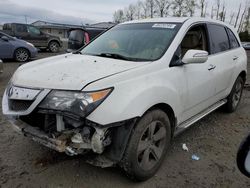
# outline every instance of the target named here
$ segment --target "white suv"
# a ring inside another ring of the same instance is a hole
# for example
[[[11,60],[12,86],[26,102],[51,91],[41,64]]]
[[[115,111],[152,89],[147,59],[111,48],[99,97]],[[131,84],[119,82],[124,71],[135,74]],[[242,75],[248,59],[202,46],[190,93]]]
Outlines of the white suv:
[[[14,126],[24,134],[41,144],[60,152],[65,152],[69,155],[92,154],[88,162],[104,167],[119,164],[131,178],[142,181],[154,175],[160,166],[173,137],[200,119],[221,106],[228,112],[234,112],[240,101],[244,84],[246,80],[247,62],[246,52],[242,47],[238,36],[235,30],[224,23],[206,19],[194,18],[163,18],[129,22],[117,25],[100,36],[92,42],[75,53],[58,56],[40,60],[19,67],[13,76],[5,92],[2,103],[3,113],[9,117]]]

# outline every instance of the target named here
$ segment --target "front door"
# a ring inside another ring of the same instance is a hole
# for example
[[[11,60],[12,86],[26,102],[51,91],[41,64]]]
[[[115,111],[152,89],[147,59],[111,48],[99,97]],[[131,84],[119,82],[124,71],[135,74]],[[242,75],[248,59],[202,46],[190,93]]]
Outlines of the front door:
[[[180,76],[183,76],[186,82],[187,86],[187,90],[184,96],[184,101],[182,117],[181,121],[184,121],[204,110],[216,102],[213,97],[215,94],[214,71],[215,66],[213,60],[209,57],[205,63],[197,64],[186,64],[181,67],[182,71]],[[186,34],[181,44],[181,56],[184,57],[185,53],[189,50],[193,49],[194,50],[200,50],[209,51],[208,46],[208,37],[206,27],[207,26],[203,24],[199,24],[192,27]]]
[[[46,35],[42,33],[39,29],[33,26],[28,25],[27,28],[29,35],[29,40],[34,46],[39,47],[47,47],[47,42]]]
[[[0,33],[0,59],[11,58],[13,57],[12,51],[13,53],[13,47],[11,43],[9,42],[11,41],[6,41],[2,39],[1,38],[2,36],[6,36],[4,35],[3,35]],[[11,40],[10,38],[9,40]]]

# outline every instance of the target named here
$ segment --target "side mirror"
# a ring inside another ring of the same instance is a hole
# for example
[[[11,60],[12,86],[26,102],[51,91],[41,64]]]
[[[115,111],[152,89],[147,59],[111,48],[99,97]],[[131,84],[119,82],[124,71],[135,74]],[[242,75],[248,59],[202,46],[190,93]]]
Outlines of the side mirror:
[[[240,171],[246,176],[250,178],[250,133],[247,138],[244,140],[243,141],[241,144],[237,154],[237,165]]]
[[[201,63],[205,63],[208,59],[208,53],[207,51],[199,50],[188,50],[184,56],[182,60],[183,63],[186,64]]]
[[[9,41],[9,38],[5,36],[2,36],[1,39],[7,42]]]

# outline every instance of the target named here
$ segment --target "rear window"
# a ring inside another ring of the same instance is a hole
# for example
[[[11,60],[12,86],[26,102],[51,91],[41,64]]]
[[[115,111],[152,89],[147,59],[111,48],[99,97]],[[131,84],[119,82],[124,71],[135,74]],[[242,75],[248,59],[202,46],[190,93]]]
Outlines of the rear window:
[[[228,36],[225,27],[219,25],[209,24],[208,27],[210,36],[211,46],[211,53],[213,54],[229,50],[230,48],[230,46]]]
[[[72,30],[69,35],[69,40],[80,42],[84,42],[84,31],[80,30]]]
[[[228,29],[228,35],[229,37],[231,50],[232,49],[240,47],[239,43],[233,32],[228,28],[227,31]]]

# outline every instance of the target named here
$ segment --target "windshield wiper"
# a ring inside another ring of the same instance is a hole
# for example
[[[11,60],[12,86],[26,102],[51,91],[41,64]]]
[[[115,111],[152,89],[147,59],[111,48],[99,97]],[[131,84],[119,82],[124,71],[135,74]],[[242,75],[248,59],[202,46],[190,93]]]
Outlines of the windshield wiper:
[[[130,61],[133,59],[119,54],[111,53],[102,53],[100,54],[96,54],[96,56],[104,57],[118,59]]]

